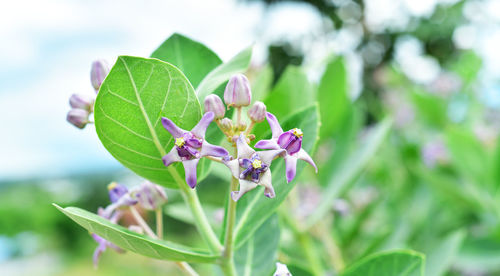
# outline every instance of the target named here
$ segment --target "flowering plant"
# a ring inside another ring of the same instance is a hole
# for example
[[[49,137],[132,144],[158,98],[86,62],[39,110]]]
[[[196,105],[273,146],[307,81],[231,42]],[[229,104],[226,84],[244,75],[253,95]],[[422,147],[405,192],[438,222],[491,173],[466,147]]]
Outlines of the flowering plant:
[[[313,274],[322,276],[325,266],[310,248],[311,239],[306,233],[314,226],[322,223],[323,218],[330,210],[332,200],[336,198],[338,186],[328,187],[321,201],[315,203],[317,208],[302,219],[286,212],[294,206],[284,200],[292,191],[306,165],[310,167],[307,178],[312,179],[319,169],[311,155],[319,136],[319,114],[327,111],[318,110],[318,104],[311,100],[299,101],[291,105],[289,110],[283,110],[283,101],[293,100],[294,95],[284,96],[277,92],[264,99],[254,95],[250,81],[244,73],[250,63],[251,49],[246,49],[225,64],[210,50],[201,44],[179,35],[175,34],[157,49],[150,58],[119,56],[111,69],[102,60],[93,64],[91,78],[97,97],[75,95],[71,96],[67,120],[80,129],[94,122],[97,134],[103,145],[116,160],[145,180],[143,184],[129,188],[121,184],[113,183],[108,186],[111,204],[94,214],[75,207],[57,208],[90,232],[98,245],[94,254],[94,263],[97,267],[99,258],[108,247],[118,252],[131,251],[151,258],[174,261],[186,275],[198,275],[191,264],[206,263],[217,265],[225,275],[267,275],[276,267],[275,275],[291,275],[288,269],[276,256],[280,238],[280,229],[277,213],[286,221],[302,244]],[[181,195],[190,211],[195,226],[204,243],[203,248],[177,243],[164,234],[163,219],[167,195],[164,188],[168,188]],[[207,217],[206,211],[198,196],[198,187],[210,184],[203,181],[215,166],[225,169],[227,192],[220,195],[226,201],[223,221],[216,225]],[[342,179],[344,185],[353,179],[372,154],[389,129],[390,121],[385,121],[370,133],[370,144],[359,153],[365,159]],[[344,265],[341,257],[333,250],[330,255],[334,269],[341,272]],[[155,213],[156,230],[150,227],[151,221],[144,217],[150,211]],[[124,226],[119,225],[124,214],[130,214],[134,222]],[[197,63],[186,62],[197,58]],[[336,245],[329,240],[329,247]]]

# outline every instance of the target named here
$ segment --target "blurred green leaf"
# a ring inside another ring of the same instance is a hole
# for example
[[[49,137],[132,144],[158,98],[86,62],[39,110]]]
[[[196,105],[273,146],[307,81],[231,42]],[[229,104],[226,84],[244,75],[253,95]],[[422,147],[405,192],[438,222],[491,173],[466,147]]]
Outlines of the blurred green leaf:
[[[446,144],[451,155],[452,162],[458,170],[470,179],[479,184],[485,184],[487,173],[485,165],[490,163],[489,157],[482,145],[475,135],[471,131],[454,127],[451,127],[446,130]]]
[[[347,71],[345,67],[345,60],[341,57],[337,57],[328,64],[319,84],[318,91],[318,98],[320,113],[322,119],[321,138],[325,138],[330,136],[337,131],[338,131],[347,114],[351,104],[348,93],[348,86]]]
[[[264,101],[267,107],[267,110],[272,113],[278,118],[282,118],[313,103],[315,98],[315,91],[313,86],[308,80],[306,75],[299,66],[288,66],[276,85]]]
[[[482,60],[477,54],[472,51],[465,51],[460,54],[458,59],[452,64],[450,69],[458,74],[465,83],[471,83],[476,79],[479,72],[482,66]]]
[[[424,267],[425,257],[420,253],[409,250],[395,250],[386,252],[374,254],[360,260],[347,268],[341,275],[344,276],[378,276],[382,275],[387,276],[411,276],[424,275]]]
[[[216,67],[222,63],[221,59],[212,51],[204,45],[180,34],[174,33],[152,53],[151,57],[170,63],[180,69],[186,76],[195,89],[197,87],[205,76]]]
[[[239,53],[226,63],[221,64],[218,66],[205,76],[199,85],[196,90],[196,96],[203,101],[206,96],[212,93],[215,93],[216,89],[227,81],[228,81],[231,76],[235,74],[244,72],[250,64],[252,53],[252,46]],[[220,97],[222,93],[219,92],[218,94]]]
[[[382,143],[390,131],[392,123],[392,119],[386,118],[370,131],[360,148],[349,156],[337,170],[324,173],[331,173],[331,177],[328,177],[329,183],[326,189],[322,193],[322,199],[312,215],[307,218],[305,225],[306,228],[310,228],[323,217],[331,208],[332,203],[347,186],[355,180],[375,154]]]
[[[119,162],[139,175],[153,182],[173,188],[177,186],[161,159],[174,145],[174,139],[163,127],[161,123],[161,117],[167,117],[176,123],[179,127],[188,130],[195,126],[201,117],[201,109],[193,88],[181,71],[172,65],[155,59],[121,56],[113,67],[100,89],[95,104],[95,124],[97,133],[104,146]],[[207,163],[201,161],[198,170],[202,172],[199,177],[204,175],[205,168]],[[182,166],[175,164],[180,174],[184,174]]]
[[[280,230],[278,217],[275,213],[265,221],[256,231],[234,254],[234,260],[237,272],[237,275],[251,276],[254,275],[269,275],[274,268],[277,257],[277,253],[280,237]]]
[[[425,276],[439,276],[444,275],[451,265],[457,254],[464,239],[465,235],[465,231],[457,231],[447,236],[432,250],[427,254],[426,263]]]
[[[273,77],[273,73],[272,68],[268,65],[267,65],[261,69],[257,74],[252,82],[252,99],[254,102],[257,101],[263,101],[270,91],[271,87],[272,87]]]
[[[97,215],[81,209],[73,207],[63,208],[55,204],[53,205],[74,221],[87,230],[100,236],[122,248],[142,255],[156,259],[191,262],[212,263],[216,261],[217,257],[213,255],[171,242],[153,239],[129,230],[119,225],[114,224],[107,220]]]
[[[443,99],[424,91],[416,90],[411,94],[411,98],[417,109],[420,116],[424,121],[430,125],[440,127],[444,127],[447,122],[447,107],[446,103]]]
[[[272,183],[276,193],[276,197],[272,199],[265,197],[263,193],[263,187],[259,187],[247,193],[238,201],[237,208],[237,221],[235,229],[235,235],[236,247],[239,247],[251,237],[255,232],[274,212],[283,201],[295,185],[302,169],[306,166],[306,162],[299,160],[297,164],[297,175],[295,180],[286,184],[285,169],[284,163],[282,159],[276,159],[272,165]],[[296,127],[302,129],[304,135],[302,147],[308,152],[311,153],[318,137],[319,126],[318,109],[316,105],[314,105],[296,113],[285,119],[281,125],[285,129],[290,129]]]

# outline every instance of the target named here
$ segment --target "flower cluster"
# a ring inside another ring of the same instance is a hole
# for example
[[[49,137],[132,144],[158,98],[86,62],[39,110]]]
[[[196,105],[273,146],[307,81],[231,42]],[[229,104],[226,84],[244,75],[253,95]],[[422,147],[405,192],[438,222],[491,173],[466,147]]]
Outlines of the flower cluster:
[[[82,129],[90,122],[89,117],[93,113],[95,98],[95,94],[97,94],[102,83],[109,72],[109,67],[106,62],[102,60],[94,61],[91,67],[91,81],[93,88],[94,86],[95,93],[94,95],[78,94],[74,94],[70,96],[69,103],[71,108],[67,115],[67,121],[72,124],[76,127]]]
[[[163,188],[148,181],[144,181],[140,186],[135,186],[129,190],[126,186],[115,182],[110,183],[108,186],[108,193],[110,201],[111,202],[107,207],[98,209],[98,215],[106,219],[115,224],[117,224],[129,207],[137,205],[146,210],[157,210],[164,204],[167,202],[167,196]],[[98,245],[94,252],[93,257],[94,266],[97,267],[98,261],[103,252],[108,248],[111,248],[120,253],[124,252],[124,250],[100,236],[94,233],[90,234],[98,244]],[[139,232],[150,230],[138,225],[132,225],[128,228]],[[141,224],[142,220],[140,217],[135,220],[139,219],[138,223]]]
[[[247,114],[251,124],[246,124],[242,119],[241,108],[250,105],[252,97],[249,81],[243,74],[236,74],[229,80],[224,92],[224,101],[227,107],[236,109],[236,119],[224,118],[226,114],[226,109],[220,97],[214,94],[208,95],[204,100],[204,115],[198,124],[190,131],[184,130],[175,125],[170,119],[163,117],[162,122],[164,127],[175,139],[174,145],[170,152],[162,158],[164,165],[168,166],[175,162],[182,162],[185,170],[186,183],[193,189],[197,183],[196,169],[200,158],[205,157],[223,163],[230,169],[232,176],[239,180],[239,191],[232,191],[231,196],[234,201],[239,200],[244,194],[260,185],[265,187],[264,195],[270,198],[275,198],[275,192],[271,182],[271,164],[274,159],[280,157],[284,158],[286,166],[286,176],[287,182],[292,181],[296,174],[296,164],[299,159],[307,162],[313,166],[317,173],[317,168],[313,160],[302,147],[303,132],[297,128],[284,132],[275,116],[267,111],[264,103],[256,101],[248,110]],[[236,157],[230,156],[227,150],[222,147],[213,145],[206,141],[205,136],[206,129],[213,120],[227,137],[229,142],[236,148]],[[247,144],[256,138],[251,132],[255,124],[264,121],[266,118],[272,131],[272,138],[268,140],[262,140],[256,143],[255,147],[266,151],[256,151]]]

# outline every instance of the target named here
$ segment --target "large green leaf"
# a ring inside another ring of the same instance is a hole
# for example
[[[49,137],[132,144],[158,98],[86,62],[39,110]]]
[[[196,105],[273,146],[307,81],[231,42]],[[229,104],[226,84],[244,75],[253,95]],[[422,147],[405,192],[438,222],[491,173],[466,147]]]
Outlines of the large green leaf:
[[[321,134],[321,138],[326,138],[339,129],[348,113],[351,104],[348,93],[348,86],[347,71],[345,67],[345,63],[343,57],[337,57],[328,64],[320,82],[318,89],[318,99],[322,121]]]
[[[424,265],[425,259],[423,255],[417,252],[406,250],[396,250],[388,252],[380,253],[366,257],[350,266],[340,275],[345,276],[381,276],[379,275],[388,276],[411,276],[424,275]]]
[[[315,92],[314,88],[308,80],[306,75],[300,67],[292,66],[288,66],[276,85],[264,101],[268,110],[271,110],[273,114],[277,116],[278,118],[287,116],[292,111],[299,110],[311,104],[315,101]]]
[[[119,225],[114,224],[107,220],[97,215],[75,207],[71,207],[63,208],[54,204],[59,210],[81,226],[90,232],[98,235],[124,249],[146,256],[157,259],[178,261],[212,263],[216,261],[217,256],[181,245],[175,243],[162,240],[156,240],[129,230]]]
[[[297,161],[297,175],[295,180],[286,184],[285,169],[284,163],[282,159],[276,159],[272,165],[272,183],[276,193],[276,197],[272,199],[265,197],[263,193],[263,187],[257,188],[247,193],[238,201],[237,208],[237,221],[235,229],[235,239],[238,247],[242,245],[273,213],[276,209],[284,200],[295,185],[302,169],[306,166],[306,162],[301,160]],[[307,152],[311,153],[318,137],[319,125],[319,118],[317,104],[296,113],[285,119],[281,125],[285,131],[296,127],[302,129],[304,134],[304,138],[302,146]]]
[[[207,74],[222,63],[221,59],[211,50],[204,45],[180,34],[174,33],[153,52],[151,56],[152,58],[156,58],[170,63],[180,69],[186,76],[194,87],[196,88]]]
[[[245,276],[260,275],[269,275],[275,266],[275,264],[277,257],[277,253],[280,237],[280,230],[278,216],[275,214],[267,219],[247,241],[234,253],[234,260],[238,276],[239,275]]]
[[[196,93],[199,99],[204,100],[205,97],[210,94],[215,93],[217,88],[224,84],[232,75],[246,71],[246,70],[250,64],[252,53],[252,48],[250,47],[239,53],[230,60],[229,61],[218,66],[214,69],[204,78],[196,89]],[[219,90],[216,94],[221,95],[223,90]]]
[[[337,170],[323,173],[330,173],[332,176],[327,178],[330,179],[326,189],[322,194],[322,198],[320,203],[312,215],[307,218],[305,225],[307,229],[312,226],[317,222],[331,209],[331,204],[347,186],[353,182],[366,166],[371,159],[375,154],[389,132],[393,121],[388,117],[371,130],[364,141],[362,146],[356,151],[349,156]]]
[[[201,108],[193,88],[182,72],[172,65],[155,59],[121,56],[114,65],[100,89],[95,105],[95,122],[97,134],[106,149],[119,161],[125,166],[144,178],[156,183],[173,188],[178,187],[161,160],[162,156],[173,147],[174,139],[163,127],[161,123],[161,117],[168,117],[183,129],[190,130],[201,119]],[[179,173],[183,175],[182,165],[175,164]],[[199,171],[204,171],[205,162],[200,162]]]

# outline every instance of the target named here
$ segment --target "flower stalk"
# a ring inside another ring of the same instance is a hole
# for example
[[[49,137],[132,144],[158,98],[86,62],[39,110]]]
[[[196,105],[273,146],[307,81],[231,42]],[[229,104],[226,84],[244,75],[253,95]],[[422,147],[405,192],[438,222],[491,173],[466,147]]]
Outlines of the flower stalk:
[[[228,206],[224,243],[224,248],[222,256],[223,260],[224,258],[223,263],[225,267],[226,275],[234,275],[236,274],[235,270],[233,257],[234,253],[234,228],[236,216],[236,206],[237,202],[229,198]],[[230,195],[232,191],[238,190],[238,179],[232,176],[230,188],[228,195]]]

